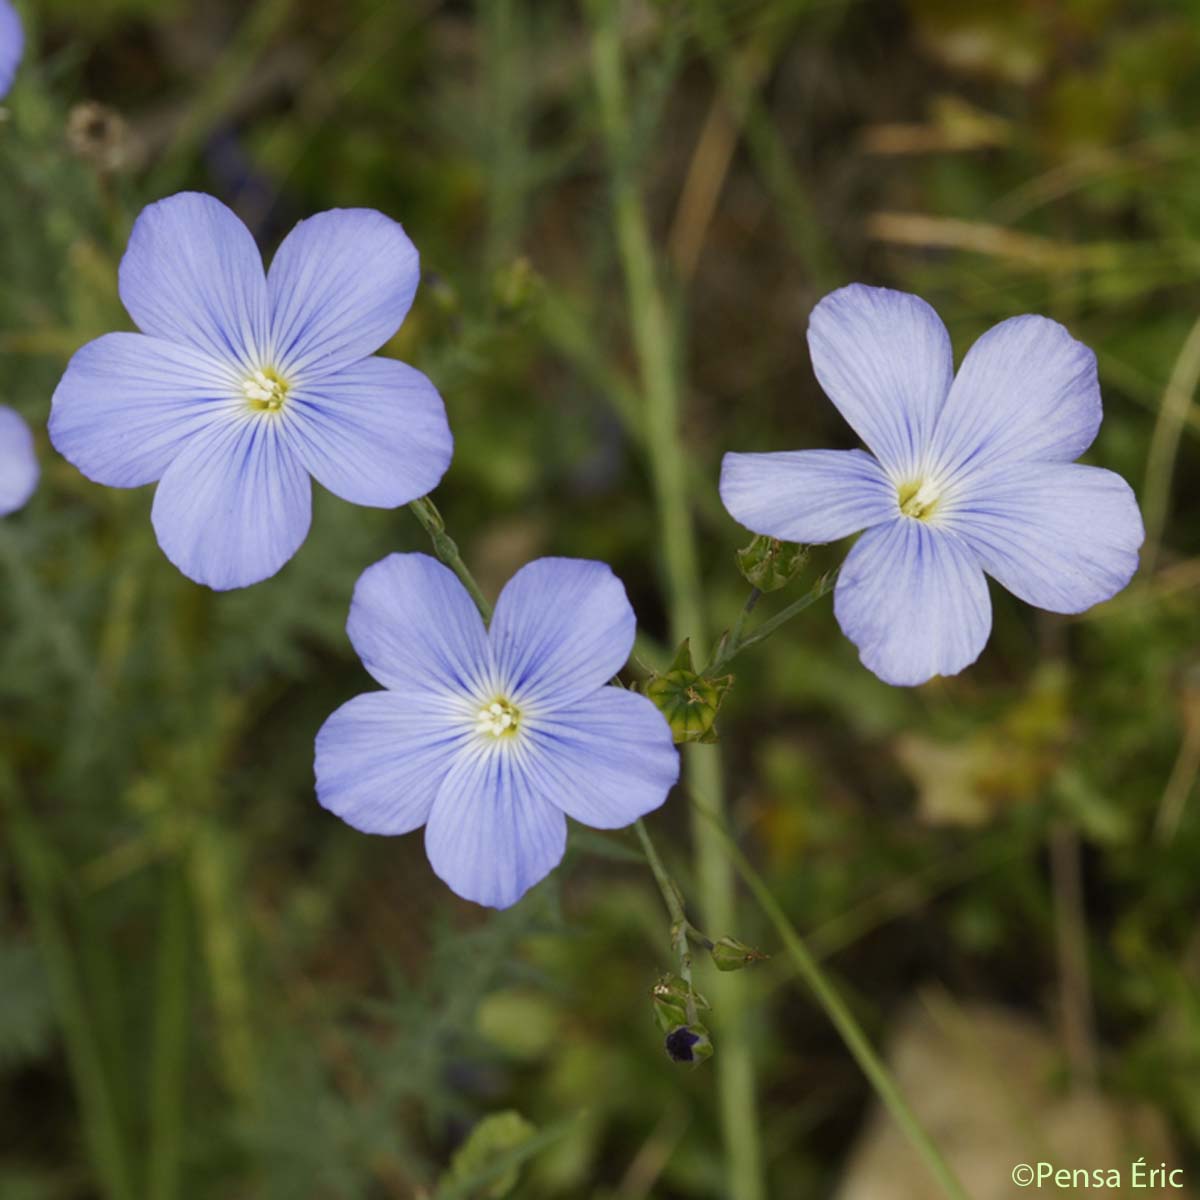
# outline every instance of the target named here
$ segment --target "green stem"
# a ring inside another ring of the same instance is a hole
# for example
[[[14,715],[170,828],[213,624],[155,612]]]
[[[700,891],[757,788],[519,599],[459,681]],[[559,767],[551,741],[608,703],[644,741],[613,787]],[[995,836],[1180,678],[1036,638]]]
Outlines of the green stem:
[[[721,841],[724,851],[741,876],[777,932],[794,964],[881,1100],[907,1139],[922,1159],[948,1200],[970,1200],[961,1183],[911,1108],[859,1024],[764,882],[734,841],[723,829],[717,816],[698,803],[695,808],[708,822]]]
[[[188,975],[188,913],[187,882],[182,864],[167,864],[159,932],[153,1048],[151,1064],[147,1196],[157,1200],[174,1200],[179,1195],[181,1176],[181,1155],[190,999]]]
[[[233,875],[233,837],[213,819],[198,822],[190,841],[187,863],[188,885],[196,907],[201,946],[206,961],[216,1017],[216,1048],[227,1088],[236,1100],[248,1106],[257,1100],[256,1042],[252,1026],[248,981],[246,977],[240,923],[234,910],[236,885]]]
[[[465,587],[485,621],[490,621],[492,608],[462,559],[456,543],[447,533],[443,518],[430,497],[426,496],[410,503],[409,508],[430,537],[437,557],[452,570]]]
[[[687,459],[680,437],[680,399],[674,359],[675,340],[666,302],[656,278],[654,254],[646,217],[633,170],[631,128],[626,106],[617,0],[591,0],[592,64],[602,129],[610,161],[614,225],[645,406],[645,433],[660,525],[659,540],[664,559],[672,636],[676,643],[690,635],[698,645],[705,642],[696,536],[690,511]],[[716,973],[711,984],[720,1045],[716,1058],[722,1122],[727,1150],[727,1194],[734,1200],[763,1200],[765,1193],[753,1066],[746,1022],[747,983],[738,973]],[[704,902],[706,926],[727,931],[737,925],[734,880],[720,843],[706,823],[693,818],[697,886]],[[712,746],[687,746],[684,751],[685,767],[692,789],[719,813],[724,806],[719,752]]]
[[[108,1200],[132,1200],[134,1194],[127,1155],[111,1087],[85,999],[85,993],[61,914],[48,850],[34,820],[17,793],[17,781],[6,770],[0,780],[7,803],[11,849],[18,868],[22,891],[33,921],[39,948],[48,973],[57,1017],[64,1037],[68,1063],[79,1101],[84,1135],[102,1194]]]
[[[716,664],[726,661],[731,658],[740,644],[747,619],[763,594],[758,587],[752,587],[750,592],[739,613],[732,628],[723,634],[702,674],[711,674]],[[729,647],[734,647],[731,653]]]
[[[740,644],[746,622],[750,614],[763,594],[756,586],[752,588],[746,600],[736,619],[730,634],[730,642],[736,646]]]
[[[767,639],[783,625],[833,591],[839,571],[835,570],[823,575],[812,590],[760,625],[749,635],[742,636],[741,632],[748,609],[744,609],[729,638],[720,645],[712,660],[705,669],[705,674],[711,674],[725,666],[740,652]]]
[[[686,923],[686,917],[681,896],[674,881],[667,872],[648,833],[643,820],[639,819],[635,822],[634,827],[642,846],[645,856],[661,892],[673,925]]]
[[[680,974],[691,992],[693,982],[691,953],[689,942],[694,941],[700,945],[711,947],[711,941],[688,921],[681,894],[673,879],[666,871],[643,821],[639,819],[634,826],[649,865],[665,902],[671,921],[671,937],[672,945],[679,960]],[[689,1020],[695,1020],[694,1005],[690,1002]]]

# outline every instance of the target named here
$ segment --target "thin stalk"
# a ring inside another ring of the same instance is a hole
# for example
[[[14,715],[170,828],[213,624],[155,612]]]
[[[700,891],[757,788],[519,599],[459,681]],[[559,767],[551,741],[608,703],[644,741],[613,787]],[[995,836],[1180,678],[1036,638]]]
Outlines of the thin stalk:
[[[672,945],[679,960],[680,976],[686,983],[690,994],[693,986],[692,965],[690,941],[711,949],[712,942],[691,924],[687,917],[682,897],[673,879],[666,871],[643,821],[639,819],[635,824],[635,829],[647,860],[665,902],[671,921],[671,935]],[[695,1020],[694,1002],[689,998],[689,1019]]]
[[[727,664],[743,650],[767,639],[783,625],[830,593],[835,587],[838,572],[835,570],[824,575],[810,591],[764,622],[748,635],[741,635],[750,604],[744,609],[729,638],[724,641],[706,668],[706,673],[713,673]]]
[[[160,921],[150,1086],[149,1145],[146,1195],[153,1200],[176,1200],[180,1190],[182,1159],[181,1154],[190,998],[188,975],[188,915],[187,882],[182,864],[168,863]]]
[[[970,1200],[962,1184],[907,1102],[889,1071],[872,1046],[867,1036],[762,879],[732,838],[724,830],[716,814],[697,803],[694,807],[709,824],[720,841],[724,851],[775,929],[799,973],[836,1029],[862,1071],[906,1138],[922,1159],[947,1200]]]
[[[756,606],[763,593],[757,587],[753,586],[736,619],[730,635],[730,643],[736,646],[741,644],[745,624],[751,613]]]
[[[1083,895],[1081,849],[1077,832],[1063,820],[1051,827],[1049,845],[1058,968],[1059,1016],[1073,1087],[1088,1090],[1096,1087],[1098,1066],[1087,946],[1088,942],[1087,921]]]
[[[647,446],[659,520],[659,539],[664,559],[672,637],[676,643],[690,635],[698,645],[705,642],[696,536],[690,508],[687,459],[680,437],[680,398],[673,351],[675,341],[665,297],[658,283],[650,233],[631,162],[632,141],[621,58],[619,6],[616,0],[591,0],[592,67],[603,134],[610,162],[614,226],[644,400]],[[753,1066],[746,1022],[746,982],[738,973],[716,973],[711,983],[719,1044],[716,1060],[722,1122],[727,1152],[727,1194],[735,1200],[762,1200],[765,1195]],[[732,930],[737,922],[734,880],[720,843],[706,823],[693,818],[697,888],[703,899],[706,926],[719,932]],[[720,813],[724,804],[720,757],[714,746],[687,746],[684,752],[685,768],[693,791]]]
[[[256,1044],[252,1027],[249,991],[239,931],[242,927],[234,912],[231,841],[228,834],[213,821],[199,822],[190,842],[187,861],[188,883],[196,908],[202,950],[206,961],[216,1017],[216,1048],[226,1086],[234,1098],[245,1105],[254,1104],[257,1093]]]
[[[17,793],[17,784],[7,771],[0,779],[7,804],[11,850],[17,866],[22,892],[32,918],[39,950],[49,977],[57,1019],[64,1038],[67,1060],[80,1106],[85,1141],[97,1175],[97,1183],[105,1200],[133,1200],[134,1194],[127,1153],[99,1043],[89,1015],[83,985],[61,915],[47,849],[33,819]]]
[[[443,518],[430,497],[426,496],[410,503],[409,508],[430,537],[437,557],[452,570],[467,590],[485,621],[490,621],[493,609],[462,559],[456,543],[447,533]]]
[[[1197,389],[1200,384],[1200,317],[1192,326],[1176,359],[1163,395],[1150,444],[1143,486],[1146,538],[1142,558],[1143,569],[1150,574],[1156,566],[1169,514],[1172,484],[1181,437],[1189,414],[1194,408]]]
[[[728,661],[741,643],[746,622],[763,594],[758,587],[752,587],[750,592],[739,613],[732,628],[723,635],[715,648],[704,673],[711,672],[715,663],[722,661]],[[732,646],[732,653],[728,652]]]

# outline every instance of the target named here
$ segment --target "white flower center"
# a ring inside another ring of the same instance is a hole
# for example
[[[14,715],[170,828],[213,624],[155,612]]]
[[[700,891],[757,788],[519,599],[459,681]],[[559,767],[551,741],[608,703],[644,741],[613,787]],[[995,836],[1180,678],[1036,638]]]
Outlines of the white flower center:
[[[942,488],[929,478],[925,478],[898,486],[898,502],[901,513],[911,518],[926,521],[931,518],[941,502],[943,495]]]
[[[242,385],[244,394],[251,408],[256,411],[277,412],[282,408],[289,389],[288,383],[271,368],[256,369],[253,374],[244,380]]]
[[[476,732],[482,735],[498,738],[513,736],[518,730],[520,721],[520,711],[506,699],[498,698],[478,711],[476,719]]]

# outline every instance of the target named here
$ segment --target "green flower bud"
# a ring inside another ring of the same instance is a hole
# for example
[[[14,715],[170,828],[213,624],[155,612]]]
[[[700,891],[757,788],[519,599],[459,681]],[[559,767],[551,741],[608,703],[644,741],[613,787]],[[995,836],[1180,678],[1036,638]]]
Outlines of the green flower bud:
[[[643,685],[644,692],[667,719],[676,742],[712,742],[716,740],[715,720],[725,693],[733,681],[732,675],[714,679],[699,675],[694,668],[688,639],[681,644],[673,663],[664,674],[654,676]]]
[[[766,954],[731,937],[722,937],[713,943],[711,953],[715,966],[722,971],[736,971],[769,958]]]
[[[746,548],[736,551],[737,564],[742,575],[752,586],[765,593],[780,589],[792,580],[803,567],[809,556],[808,547],[787,543],[758,534]]]
[[[694,1023],[689,1025],[681,1025],[669,1031],[665,1039],[665,1046],[668,1056],[675,1062],[696,1065],[712,1056],[713,1046],[709,1032],[703,1025]]]
[[[710,1004],[702,994],[691,989],[685,980],[678,976],[664,975],[657,982],[651,992],[656,1023],[663,1032],[667,1033],[678,1026],[687,1024],[689,997],[693,1009],[710,1009]]]

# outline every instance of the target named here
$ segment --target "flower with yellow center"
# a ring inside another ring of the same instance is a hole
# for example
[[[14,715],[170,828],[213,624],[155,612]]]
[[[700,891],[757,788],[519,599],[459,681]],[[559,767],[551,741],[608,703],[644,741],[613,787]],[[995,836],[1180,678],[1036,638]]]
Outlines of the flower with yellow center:
[[[339,209],[302,220],[283,240],[267,272],[250,231],[227,207],[208,195],[182,193],[150,204],[136,220],[118,273],[120,297],[140,332],[111,332],[81,347],[72,358],[54,394],[48,432],[56,449],[92,481],[116,488],[158,484],[150,516],[163,553],[189,578],[218,590],[245,587],[275,574],[295,553],[310,530],[313,480],[349,503],[393,509],[431,491],[447,468],[454,447],[444,407],[430,379],[395,359],[376,356],[408,312],[420,277],[417,250],[398,223],[371,209]],[[0,0],[0,36],[6,4]]]
[[[977,340],[955,375],[950,335],[932,308],[917,296],[853,283],[823,298],[812,312],[807,336],[819,383],[866,445],[865,449],[726,454],[722,467],[720,496],[732,516],[755,534],[800,544],[828,543],[861,532],[838,573],[834,614],[866,666],[888,683],[907,686],[962,670],[980,655],[992,626],[987,574],[1025,601],[1053,612],[1078,613],[1112,596],[1130,582],[1144,533],[1135,495],[1117,474],[1073,461],[1092,443],[1101,422],[1101,401],[1094,354],[1061,325],[1040,315],[1006,319]]]
[[[619,579],[603,563],[565,558],[544,558],[526,565],[505,585],[488,626],[452,571],[425,554],[393,554],[367,569],[355,588],[347,632],[368,669],[387,690],[360,694],[331,715],[317,735],[315,769],[319,802],[360,831],[400,835],[425,826],[425,849],[432,868],[459,896],[487,906],[507,908],[553,869],[565,851],[568,816],[592,828],[621,828],[662,804],[678,775],[679,759],[667,721],[646,696],[608,683],[627,661],[635,634],[634,614]]]

